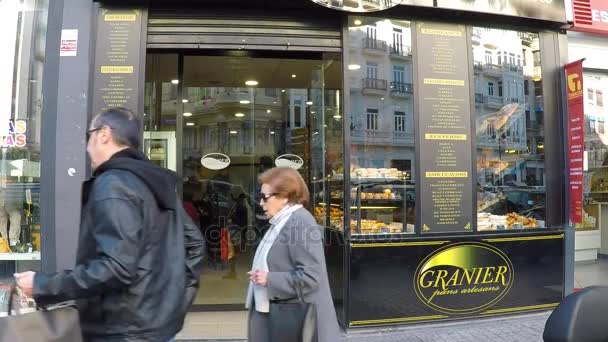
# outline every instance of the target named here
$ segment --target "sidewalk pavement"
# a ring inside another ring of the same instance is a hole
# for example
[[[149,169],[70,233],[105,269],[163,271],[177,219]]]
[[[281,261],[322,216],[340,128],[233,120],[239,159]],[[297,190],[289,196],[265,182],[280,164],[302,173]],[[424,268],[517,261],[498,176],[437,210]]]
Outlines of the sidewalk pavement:
[[[545,323],[551,312],[542,312],[522,315],[515,315],[492,318],[436,324],[429,324],[395,328],[376,331],[365,329],[367,331],[350,330],[344,341],[349,342],[463,342],[479,342],[483,341],[502,342],[541,342]]]
[[[473,321],[469,320],[452,322],[396,327],[385,327],[353,329],[343,336],[343,342],[467,342],[479,342],[483,341],[502,342],[541,342],[545,323],[551,312],[542,312],[526,314],[514,315],[480,319]],[[236,341],[240,342],[246,340],[177,340],[181,342],[197,342],[201,341],[210,342],[223,342]]]

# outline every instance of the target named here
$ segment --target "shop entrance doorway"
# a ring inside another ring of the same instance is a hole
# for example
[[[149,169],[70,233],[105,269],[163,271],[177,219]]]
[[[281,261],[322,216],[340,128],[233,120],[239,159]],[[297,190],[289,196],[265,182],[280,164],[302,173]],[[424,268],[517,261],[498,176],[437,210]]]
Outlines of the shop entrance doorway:
[[[147,52],[144,128],[144,150],[150,159],[161,166],[176,171],[181,178],[180,189],[186,210],[203,232],[207,245],[207,254],[199,291],[193,308],[198,311],[243,310],[248,282],[247,276],[257,245],[269,226],[268,221],[257,199],[258,192],[257,175],[273,166],[287,166],[297,168],[309,183],[312,192],[324,194],[323,182],[316,182],[317,175],[323,175],[329,162],[325,146],[334,136],[337,144],[342,144],[341,77],[342,67],[338,55],[315,53],[278,54],[274,52],[210,51],[203,54]],[[342,163],[342,155],[335,155],[336,162]],[[312,207],[322,201],[313,199]]]

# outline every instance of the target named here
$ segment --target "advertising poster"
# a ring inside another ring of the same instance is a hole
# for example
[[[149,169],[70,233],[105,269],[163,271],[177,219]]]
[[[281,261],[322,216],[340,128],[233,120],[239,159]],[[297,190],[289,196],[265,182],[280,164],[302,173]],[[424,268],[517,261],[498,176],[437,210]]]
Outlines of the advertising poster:
[[[584,141],[585,137],[584,122],[583,72],[582,59],[564,66],[566,78],[566,87],[568,110],[568,158],[570,209],[570,222],[573,224],[582,223],[583,199],[584,159]]]

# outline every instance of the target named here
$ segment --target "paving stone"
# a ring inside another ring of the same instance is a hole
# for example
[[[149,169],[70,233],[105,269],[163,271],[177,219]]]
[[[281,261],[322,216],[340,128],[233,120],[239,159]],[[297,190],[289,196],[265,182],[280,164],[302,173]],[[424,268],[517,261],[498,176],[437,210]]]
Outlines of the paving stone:
[[[446,323],[444,324],[426,325],[422,327],[384,328],[377,330],[352,331],[344,337],[343,342],[385,342],[394,341],[455,342],[497,341],[512,342],[542,342],[542,335],[545,323],[551,312],[538,313],[479,320]]]
[[[392,327],[379,327],[375,329],[362,329],[352,330],[343,336],[343,342],[471,342],[489,341],[496,342],[542,342],[542,335],[545,323],[551,312],[538,313],[477,320],[471,320],[420,326]],[[215,340],[177,340],[181,342],[198,342],[202,341],[209,342]],[[244,340],[229,340],[235,342]]]

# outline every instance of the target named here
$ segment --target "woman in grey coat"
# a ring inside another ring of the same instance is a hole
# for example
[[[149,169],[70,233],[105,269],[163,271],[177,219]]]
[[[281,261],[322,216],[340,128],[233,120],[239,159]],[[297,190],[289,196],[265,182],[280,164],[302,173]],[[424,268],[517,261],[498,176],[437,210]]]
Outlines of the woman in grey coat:
[[[301,297],[304,302],[314,305],[312,312],[314,332],[311,336],[305,335],[301,340],[305,342],[335,342],[340,340],[340,334],[329,286],[323,244],[323,228],[318,225],[312,215],[303,207],[309,201],[309,191],[302,177],[296,170],[289,168],[273,168],[260,175],[258,180],[261,185],[260,203],[269,217],[271,226],[258,246],[249,276],[250,280],[247,296],[246,306],[249,310],[248,327],[248,340],[252,342],[284,342],[271,339],[277,332],[272,330],[278,321],[271,322],[271,317],[278,317],[271,313],[279,309],[279,303],[299,303]],[[291,340],[286,342],[299,342]]]

